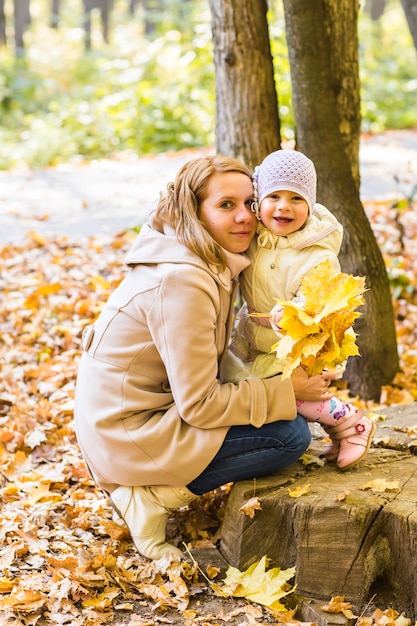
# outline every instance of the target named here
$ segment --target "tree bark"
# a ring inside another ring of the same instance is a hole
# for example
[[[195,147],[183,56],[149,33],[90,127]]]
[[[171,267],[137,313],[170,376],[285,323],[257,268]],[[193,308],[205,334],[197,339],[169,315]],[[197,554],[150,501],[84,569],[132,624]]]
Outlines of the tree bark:
[[[53,28],[57,28],[58,26],[59,21],[60,5],[60,0],[52,0],[51,11],[51,27]]]
[[[386,0],[368,0],[365,6],[365,8],[369,13],[373,21],[379,20],[382,16],[384,12],[385,8]]]
[[[134,15],[139,4],[139,0],[129,0],[129,13],[132,15]]]
[[[216,150],[220,153],[233,156],[245,162],[251,168],[260,163],[267,154],[279,148],[281,143],[279,114],[272,59],[269,41],[268,24],[266,19],[267,5],[266,0],[210,0],[216,76]]]
[[[417,51],[417,4],[416,0],[400,0],[406,17],[410,32],[412,36],[415,47]]]
[[[150,38],[151,38],[156,34],[158,21],[161,21],[164,9],[164,3],[160,0],[142,0],[143,8],[145,30],[145,34]]]
[[[6,45],[6,24],[4,6],[4,0],[0,0],[0,44],[2,45]]]
[[[31,21],[29,6],[29,0],[14,0],[14,19],[15,41],[15,51],[17,56],[23,54],[24,50],[24,33]]]
[[[84,42],[86,50],[91,50],[92,40],[92,35],[91,12],[95,9],[99,9],[102,28],[103,39],[107,44],[109,41],[109,25],[110,15],[113,3],[113,0],[83,0],[84,18]]]
[[[383,409],[384,425],[379,434],[379,441],[357,468],[341,473],[333,462],[313,469],[298,462],[269,477],[236,482],[233,486],[226,505],[221,531],[220,551],[228,563],[242,571],[265,555],[283,569],[295,566],[297,592],[309,605],[312,598],[325,600],[340,594],[359,611],[376,593],[378,606],[392,606],[413,621],[417,618],[417,587],[414,580],[417,567],[417,484],[415,479],[417,472],[416,445],[411,443],[407,431],[415,425],[417,403]],[[241,507],[255,494],[261,506],[253,518],[242,514]],[[310,453],[318,458],[327,444],[313,437]],[[325,620],[298,619],[323,625],[348,623],[332,619],[328,614]],[[387,487],[384,493],[378,492],[377,484],[382,475]],[[306,490],[302,497],[294,497],[288,493],[299,488]],[[389,489],[395,483],[397,488]]]
[[[391,382],[398,369],[398,358],[392,299],[384,261],[359,197],[359,178],[356,174],[358,157],[359,133],[357,120],[359,116],[359,86],[356,36],[358,1],[347,0],[284,0],[284,4],[291,73],[298,148],[312,159],[316,166],[318,178],[318,201],[328,206],[344,226],[344,240],[340,256],[343,271],[357,275],[366,275],[367,289],[362,317],[356,323],[355,330],[358,334],[357,342],[362,356],[349,359],[346,374],[351,392],[365,399],[379,400],[381,385]],[[358,135],[349,139],[348,134]],[[355,76],[346,76],[350,72]]]

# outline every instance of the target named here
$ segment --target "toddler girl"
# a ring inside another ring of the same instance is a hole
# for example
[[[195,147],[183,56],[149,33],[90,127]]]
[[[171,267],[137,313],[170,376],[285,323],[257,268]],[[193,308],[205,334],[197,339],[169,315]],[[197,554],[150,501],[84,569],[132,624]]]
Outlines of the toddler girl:
[[[248,251],[252,264],[241,275],[241,291],[245,303],[239,313],[228,356],[222,370],[222,378],[236,382],[251,375],[267,378],[283,371],[283,365],[270,348],[277,343],[277,332],[283,308],[275,304],[277,299],[290,300],[302,303],[304,299],[300,287],[303,277],[322,261],[329,260],[337,273],[341,271],[338,257],[343,235],[342,226],[324,206],[316,203],[316,174],[314,163],[303,154],[294,150],[279,150],[268,155],[254,173],[254,185],[255,191],[254,210],[259,220],[257,234]],[[337,460],[338,467],[345,469],[358,463],[368,453],[376,428],[375,423],[364,415],[362,410],[333,396],[330,400],[318,403],[312,402],[297,402],[298,412],[311,422],[319,422],[330,436],[332,444],[325,452],[326,460]],[[259,313],[271,310],[271,316],[261,317]],[[344,367],[337,374],[342,375]]]

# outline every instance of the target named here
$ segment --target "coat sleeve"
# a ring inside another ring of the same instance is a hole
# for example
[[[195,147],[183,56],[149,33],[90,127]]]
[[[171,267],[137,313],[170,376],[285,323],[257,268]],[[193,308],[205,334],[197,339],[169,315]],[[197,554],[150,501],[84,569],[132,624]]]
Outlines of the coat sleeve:
[[[199,428],[211,428],[250,424],[259,427],[268,422],[293,419],[296,415],[295,399],[291,381],[275,377],[265,380],[251,378],[237,383],[222,383],[218,376],[218,363],[227,339],[226,325],[229,311],[220,306],[220,299],[225,296],[215,281],[203,272],[193,272],[188,269],[184,271],[179,270],[169,273],[162,282],[148,316],[148,323],[154,341],[166,369],[175,404],[183,420]],[[223,315],[224,319],[219,320],[218,315]]]

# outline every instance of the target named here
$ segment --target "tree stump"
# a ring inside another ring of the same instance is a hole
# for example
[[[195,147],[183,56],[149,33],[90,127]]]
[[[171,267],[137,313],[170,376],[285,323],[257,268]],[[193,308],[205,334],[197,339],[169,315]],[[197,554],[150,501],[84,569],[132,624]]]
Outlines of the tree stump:
[[[412,619],[417,619],[417,456],[417,403],[379,411],[378,429],[369,456],[357,466],[341,472],[334,463],[304,465],[301,461],[276,475],[262,479],[238,482],[233,487],[226,507],[220,551],[230,564],[243,570],[266,554],[271,560],[271,566],[283,568],[296,567],[297,594],[313,599],[328,601],[332,596],[341,595],[359,611],[371,600],[379,608],[393,607]],[[259,498],[262,509],[251,518],[238,510],[253,494]],[[315,437],[308,454],[319,455],[326,444]],[[310,485],[304,495],[293,497],[288,491]]]

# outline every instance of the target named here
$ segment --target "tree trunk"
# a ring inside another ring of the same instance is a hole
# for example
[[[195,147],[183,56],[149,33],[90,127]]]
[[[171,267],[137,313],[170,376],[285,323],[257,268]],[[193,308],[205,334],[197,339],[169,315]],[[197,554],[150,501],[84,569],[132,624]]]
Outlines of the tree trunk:
[[[51,27],[53,28],[57,28],[58,26],[59,19],[60,5],[60,0],[52,0],[51,13]]]
[[[110,40],[110,19],[111,11],[113,7],[113,0],[103,0],[100,4],[100,10],[101,20],[102,26],[103,38],[106,44],[108,44]]]
[[[132,15],[134,15],[136,11],[139,4],[139,0],[129,0],[129,13]]]
[[[145,30],[145,34],[150,38],[156,33],[157,25],[158,21],[161,21],[164,8],[162,0],[143,0],[143,9]]]
[[[357,45],[357,1],[344,0],[284,0],[287,37],[289,52],[298,147],[312,159],[316,166],[318,178],[318,201],[328,206],[344,226],[344,240],[340,256],[343,271],[357,275],[366,275],[367,290],[363,314],[355,325],[361,357],[349,358],[346,374],[351,391],[365,399],[379,400],[381,385],[391,382],[398,369],[398,359],[394,318],[390,288],[383,259],[360,200],[358,179],[355,175],[357,158],[351,158],[359,138],[347,140],[347,131],[359,134],[356,120],[359,116]],[[355,73],[347,78],[346,72]]]
[[[0,44],[2,45],[6,45],[6,24],[4,6],[4,0],[0,0]]]
[[[86,50],[91,50],[92,42],[92,31],[91,12],[95,9],[99,10],[102,28],[103,39],[107,44],[109,41],[109,25],[110,15],[113,4],[113,0],[83,0],[84,20],[84,42]]]
[[[379,20],[382,16],[384,12],[385,8],[386,0],[368,0],[365,6],[365,8],[369,13],[373,21]]]
[[[416,0],[400,0],[406,17],[410,32],[412,36],[415,47],[417,51],[417,4]]]
[[[92,28],[91,19],[91,10],[89,7],[90,4],[88,0],[83,0],[83,15],[84,37],[84,44],[85,50],[90,51],[91,49],[91,26]]]
[[[278,105],[266,15],[267,5],[266,0],[210,0],[216,76],[216,152],[237,157],[252,168],[261,162],[267,154],[279,148],[281,143]]]
[[[14,0],[14,18],[15,40],[15,51],[17,56],[22,54],[24,51],[24,38],[23,40],[24,33],[31,21],[31,18],[29,8],[29,0]]]

